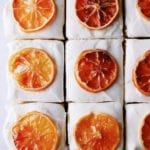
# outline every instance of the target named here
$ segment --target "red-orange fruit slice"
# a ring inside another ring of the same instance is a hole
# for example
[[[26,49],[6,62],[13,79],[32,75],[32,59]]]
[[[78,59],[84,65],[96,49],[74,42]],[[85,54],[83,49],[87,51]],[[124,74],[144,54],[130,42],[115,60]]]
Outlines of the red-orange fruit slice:
[[[13,14],[15,19],[18,23],[22,30],[26,32],[31,32],[39,30],[45,27],[48,23],[52,22],[52,21],[56,15],[56,7],[54,1],[55,0],[13,0],[13,5],[12,3],[13,10]]]
[[[137,7],[139,11],[139,12],[141,15],[142,16],[146,19],[150,21],[150,0],[137,0]]]
[[[12,128],[12,135],[14,144],[17,150],[56,150],[57,148],[59,136],[58,134],[58,130],[56,126],[52,120],[51,119],[51,118],[41,113],[37,112],[29,112],[23,116],[16,122]]]
[[[136,88],[143,94],[147,96],[150,96],[150,50],[147,50],[149,51],[145,52],[144,56],[141,57],[138,61],[138,62],[135,67],[133,71],[133,82]]]
[[[56,68],[55,64],[53,60],[47,53],[40,49],[34,48],[26,48],[24,49],[23,49],[11,56],[11,57],[9,61],[9,70],[12,74],[14,78],[20,87],[26,90],[33,91],[43,90],[45,88],[52,84],[53,81],[55,77],[56,72]]]
[[[116,79],[118,74],[118,66],[115,59],[106,51],[97,49],[92,49],[94,50],[86,50],[81,53],[78,58],[76,62],[75,69],[75,77],[80,86],[86,90],[90,92],[99,92],[104,90],[111,86]]]
[[[144,146],[145,150],[150,150],[150,114],[149,114],[145,117],[143,125],[141,129],[141,133],[142,145]]]
[[[119,12],[119,4],[118,0],[76,0],[76,3],[75,7],[76,11],[76,15],[81,23],[85,26],[90,29],[101,29],[105,28],[111,24],[117,16]]]
[[[121,134],[120,129],[120,125],[116,119],[110,115],[106,114],[94,114],[92,113],[88,115],[83,117],[82,117],[76,125],[75,132],[75,139],[77,144],[81,150],[116,150],[119,144],[120,144]]]

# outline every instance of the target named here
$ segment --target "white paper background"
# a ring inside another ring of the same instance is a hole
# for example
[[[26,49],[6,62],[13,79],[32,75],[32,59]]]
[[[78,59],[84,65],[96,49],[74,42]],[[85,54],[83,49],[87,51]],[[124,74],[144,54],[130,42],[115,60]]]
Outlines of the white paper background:
[[[1,25],[0,30],[0,54],[1,52],[0,57],[0,116],[1,120],[0,127],[0,134],[2,135],[2,129],[4,121],[6,117],[6,113],[5,109],[7,92],[6,75],[6,66],[5,68],[7,61],[6,57],[7,59],[8,52],[6,48],[6,43],[3,32],[2,21],[2,11],[0,11],[0,27]],[[2,137],[1,135],[0,144],[0,149],[3,150],[7,150],[6,144],[5,144],[3,136]],[[6,3],[6,0],[0,0],[0,10],[2,10],[4,6],[4,3]],[[4,83],[6,84],[1,84]]]

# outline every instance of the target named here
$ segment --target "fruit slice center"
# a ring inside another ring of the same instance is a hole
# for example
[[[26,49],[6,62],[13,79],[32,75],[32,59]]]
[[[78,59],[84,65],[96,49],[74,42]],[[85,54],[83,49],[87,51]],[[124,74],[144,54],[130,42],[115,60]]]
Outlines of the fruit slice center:
[[[107,149],[108,150],[112,150],[116,149],[120,141],[120,129],[119,124],[115,118],[107,114],[94,114],[92,113],[80,119],[76,126],[75,131],[75,138],[78,145],[82,150],[88,150],[86,149],[95,150],[103,150]]]
[[[149,50],[143,55],[145,56],[141,58],[136,67],[134,77],[135,75],[134,79],[134,82],[136,86],[142,93],[146,95],[150,95],[150,50]]]
[[[150,0],[138,0],[137,4],[139,9],[143,16],[149,20],[150,20]]]
[[[13,3],[13,9],[14,17],[24,31],[30,32],[38,30],[42,28],[49,22],[50,22],[55,15],[56,11],[55,5],[53,1],[54,0],[14,0]]]
[[[109,87],[114,81],[116,79],[118,70],[116,62],[112,56],[107,52],[102,50],[86,50],[81,53],[77,61],[76,66],[76,76],[77,80],[82,87],[89,91],[94,92],[98,92],[103,90]]]
[[[143,145],[146,150],[149,150],[150,148],[150,114],[149,114],[145,117],[144,122],[144,123],[141,129],[142,135],[142,139]]]
[[[41,113],[37,112],[29,112],[20,118],[15,124],[12,129],[12,135],[14,143],[17,149],[18,150],[26,150],[24,149],[31,150],[55,150],[57,146],[58,140],[58,133],[57,128],[51,119],[47,116]]]
[[[15,79],[19,85],[23,88],[27,90],[41,90],[46,87],[52,83],[55,77],[55,65],[51,57],[49,56],[42,50],[34,48],[27,48],[20,51],[12,56],[9,62],[10,71],[14,76]]]
[[[101,29],[109,25],[114,20],[117,15],[119,11],[119,7],[118,0],[76,0],[76,12],[77,16],[81,22],[89,28],[96,29]]]

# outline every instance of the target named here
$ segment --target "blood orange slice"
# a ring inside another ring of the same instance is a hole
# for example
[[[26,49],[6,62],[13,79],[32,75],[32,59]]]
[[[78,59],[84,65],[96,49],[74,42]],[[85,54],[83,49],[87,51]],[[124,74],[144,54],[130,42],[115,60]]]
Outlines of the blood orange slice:
[[[86,50],[81,53],[78,58],[75,67],[75,76],[77,81],[81,87],[90,92],[99,92],[106,89],[111,86],[114,81],[116,80],[118,73],[118,66],[115,60],[107,51],[97,49],[93,50]]]
[[[144,55],[143,57],[139,59],[138,63],[137,63],[133,72],[133,80],[134,84],[139,91],[145,95],[150,96],[150,50],[148,50]]]
[[[18,150],[56,150],[58,143],[59,136],[58,134],[58,130],[56,126],[52,120],[47,116],[41,113],[37,112],[29,112],[20,118],[14,125],[12,129],[12,135],[15,146],[17,149]]]
[[[142,16],[146,19],[150,21],[150,1],[148,0],[137,0],[137,7],[139,11],[139,12],[141,15]]]
[[[26,90],[35,91],[41,90],[52,84],[53,81],[55,77],[56,71],[56,69],[55,64],[53,60],[47,53],[40,49],[34,48],[26,48],[16,53],[10,58],[9,65],[9,69],[12,74],[20,87]]]
[[[150,150],[150,114],[149,114],[145,117],[143,125],[141,129],[141,133],[142,145],[144,146],[145,150]]]
[[[85,150],[115,150],[118,146],[120,142],[121,137],[120,126],[117,120],[113,117],[107,114],[94,114],[92,113],[80,119],[76,126],[75,131],[75,138],[76,142],[80,149]]]
[[[52,22],[52,21],[56,15],[56,7],[54,1],[55,0],[13,0],[13,5],[12,3],[13,10],[13,14],[15,19],[18,23],[23,31],[27,32],[31,32],[39,30],[46,26],[48,23]]]
[[[76,10],[76,14],[80,22],[88,28],[91,29],[102,29],[110,25],[114,20],[117,16],[119,12],[119,4],[118,0],[76,0],[76,4],[75,8]]]

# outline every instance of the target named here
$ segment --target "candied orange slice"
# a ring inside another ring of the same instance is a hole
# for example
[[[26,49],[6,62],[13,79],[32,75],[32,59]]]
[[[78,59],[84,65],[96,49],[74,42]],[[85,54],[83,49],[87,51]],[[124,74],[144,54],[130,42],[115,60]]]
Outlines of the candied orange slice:
[[[116,79],[118,74],[118,66],[115,59],[106,51],[97,49],[92,49],[94,50],[86,50],[81,53],[78,58],[75,67],[75,76],[77,81],[81,87],[90,92],[99,92],[106,89],[111,86]]]
[[[13,10],[13,14],[15,19],[18,23],[21,28],[24,32],[31,32],[39,30],[45,27],[48,23],[52,22],[52,21],[56,15],[56,7],[54,1],[55,0],[13,0],[13,5],[12,3]]]
[[[150,50],[147,50],[149,51],[145,52],[144,56],[141,57],[136,65],[134,70],[133,73],[133,82],[136,88],[142,93],[147,96],[150,96]]]
[[[58,134],[58,130],[56,126],[52,120],[51,119],[51,118],[39,112],[29,112],[20,118],[14,125],[12,129],[12,135],[14,143],[17,149],[18,150],[56,150],[57,148],[59,136]]]
[[[55,64],[53,60],[47,53],[40,49],[34,48],[26,48],[16,53],[10,58],[9,65],[9,69],[12,74],[20,87],[26,90],[32,91],[36,91],[41,90],[51,85],[55,77],[56,71],[56,69]]]
[[[139,11],[139,12],[141,15],[142,16],[146,19],[150,21],[150,0],[137,0],[137,7]]]
[[[120,142],[121,137],[120,126],[117,120],[113,117],[107,114],[95,114],[91,113],[91,114],[85,116],[80,119],[76,126],[75,131],[75,139],[77,144],[81,150],[116,150]]]
[[[80,22],[85,26],[90,29],[101,29],[105,28],[111,24],[117,16],[119,12],[119,4],[118,0],[76,0],[76,4],[75,8],[76,10],[76,14]]]
[[[141,129],[141,135],[142,143],[145,149],[146,150],[150,150],[150,114],[149,114],[145,117],[143,125]]]

